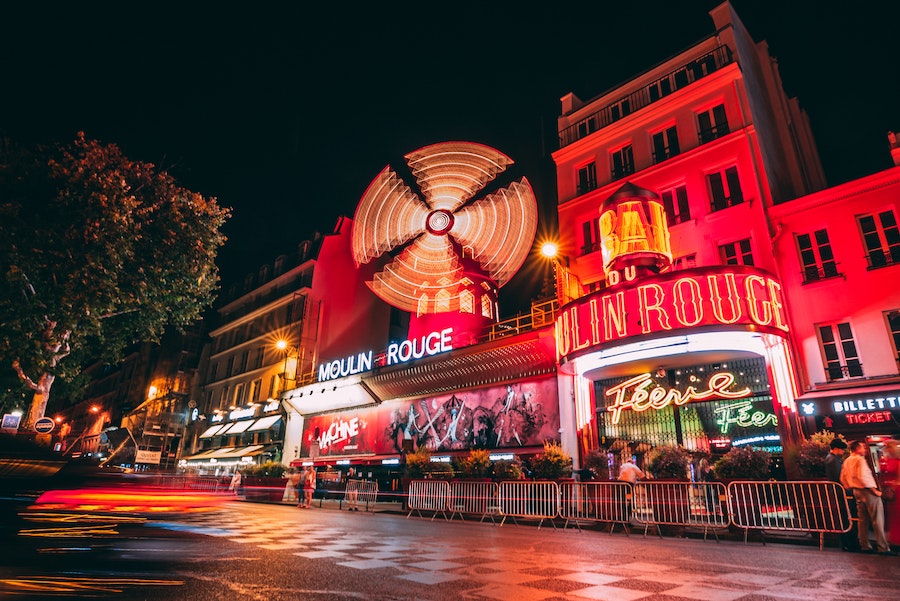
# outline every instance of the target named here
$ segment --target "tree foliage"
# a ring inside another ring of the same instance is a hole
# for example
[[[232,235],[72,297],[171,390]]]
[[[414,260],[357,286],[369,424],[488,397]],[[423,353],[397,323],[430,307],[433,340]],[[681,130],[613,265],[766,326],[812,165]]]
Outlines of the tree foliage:
[[[36,392],[34,402],[43,405],[28,421],[42,415],[54,377],[72,379],[90,359],[116,360],[131,342],[158,340],[166,326],[183,326],[197,320],[213,300],[219,277],[214,261],[225,238],[219,230],[231,213],[214,200],[179,186],[170,175],[151,164],[130,160],[114,145],[105,145],[79,134],[71,144],[24,149],[7,142],[0,145],[0,264],[4,285],[0,295],[0,364],[17,370],[19,377]]]

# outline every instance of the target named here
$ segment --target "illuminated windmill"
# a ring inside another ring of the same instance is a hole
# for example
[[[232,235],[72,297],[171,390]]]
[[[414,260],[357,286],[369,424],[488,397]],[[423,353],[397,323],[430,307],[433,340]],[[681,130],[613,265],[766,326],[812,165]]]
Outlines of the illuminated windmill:
[[[446,142],[425,147],[404,156],[421,192],[420,197],[387,165],[365,191],[355,214],[352,240],[354,260],[359,267],[387,254],[387,263],[368,284],[375,294],[388,303],[412,314],[410,335],[414,336],[452,326],[456,339],[466,332],[474,332],[497,319],[497,290],[508,282],[525,261],[531,249],[537,225],[537,205],[531,186],[525,178],[476,200],[472,200],[484,187],[514,162],[509,157],[491,147],[467,142]]]

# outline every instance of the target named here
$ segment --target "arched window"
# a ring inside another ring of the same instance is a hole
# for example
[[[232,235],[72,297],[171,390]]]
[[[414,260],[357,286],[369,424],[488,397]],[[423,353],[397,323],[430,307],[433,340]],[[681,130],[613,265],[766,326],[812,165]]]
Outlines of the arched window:
[[[481,299],[481,303],[482,315],[487,318],[493,318],[492,304],[491,299],[489,295],[482,295]]]
[[[418,299],[417,312],[417,316],[421,316],[427,313],[428,305],[428,298],[426,294],[424,294]]]
[[[445,312],[450,311],[451,307],[450,305],[451,297],[450,293],[445,289],[441,289],[436,293],[435,298],[435,312]]]
[[[474,296],[472,292],[468,290],[462,290],[460,294],[460,307],[459,312],[464,313],[475,314],[474,304],[475,300]]]

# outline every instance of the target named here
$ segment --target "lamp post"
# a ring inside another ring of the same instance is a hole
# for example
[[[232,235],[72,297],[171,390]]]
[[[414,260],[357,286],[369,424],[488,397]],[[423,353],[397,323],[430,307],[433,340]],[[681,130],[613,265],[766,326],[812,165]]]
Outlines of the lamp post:
[[[541,254],[552,261],[554,269],[554,279],[556,291],[556,297],[560,307],[582,296],[583,292],[579,278],[570,269],[568,265],[568,257],[559,255],[559,248],[557,244],[551,241],[547,241],[541,245]]]
[[[279,339],[276,343],[276,348],[284,352],[284,362],[282,376],[286,383],[287,381],[296,382],[296,376],[298,360],[298,348],[290,344],[284,339]]]

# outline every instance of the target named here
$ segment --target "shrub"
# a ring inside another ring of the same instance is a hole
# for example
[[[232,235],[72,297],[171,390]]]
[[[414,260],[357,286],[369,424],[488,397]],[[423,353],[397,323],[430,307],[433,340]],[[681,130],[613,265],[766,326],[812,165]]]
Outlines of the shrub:
[[[813,434],[810,438],[804,441],[800,444],[796,459],[802,477],[807,478],[825,478],[825,460],[830,452],[830,443],[835,437],[843,439],[843,435],[837,435],[827,430],[823,430]]]
[[[253,477],[272,477],[279,478],[283,477],[284,472],[286,468],[283,464],[273,461],[269,461],[261,464],[249,464],[238,469],[246,476]]]
[[[647,453],[645,457],[645,466],[647,470],[654,478],[673,479],[688,479],[688,468],[690,461],[690,457],[687,451],[683,448],[679,446],[660,446],[654,448]]]
[[[718,479],[734,479],[767,480],[770,476],[769,464],[770,456],[768,452],[748,447],[733,448],[713,465],[713,472]]]
[[[518,480],[522,478],[523,472],[521,462],[517,459],[513,460],[499,460],[494,463],[492,467],[492,473],[493,479],[498,481],[507,480]]]
[[[573,463],[571,458],[562,448],[558,442],[552,441],[548,441],[544,443],[544,450],[533,459],[532,464],[532,468],[533,476],[537,479],[547,479],[554,480],[565,477],[571,477]]]
[[[413,452],[405,454],[405,476],[414,479],[423,478],[430,469],[430,463],[431,454],[427,447],[420,446]]]
[[[587,453],[583,461],[584,469],[589,470],[593,479],[598,480],[609,480],[609,458],[605,449],[593,449]]]
[[[490,477],[492,469],[489,450],[474,449],[469,452],[468,456],[464,457],[458,461],[455,467],[458,475],[465,478],[483,478]]]

